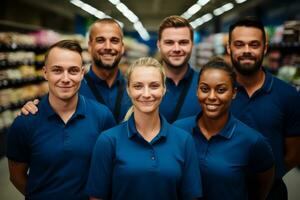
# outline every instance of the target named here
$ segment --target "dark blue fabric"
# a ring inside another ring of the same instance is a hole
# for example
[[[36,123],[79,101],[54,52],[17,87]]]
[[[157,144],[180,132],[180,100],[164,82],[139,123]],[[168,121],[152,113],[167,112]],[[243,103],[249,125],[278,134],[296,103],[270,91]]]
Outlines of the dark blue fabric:
[[[249,99],[249,97],[246,91],[242,86],[238,85],[238,92],[236,97],[232,103],[231,109],[234,116],[249,126],[262,133],[265,137],[269,139],[275,157],[276,169],[276,178],[280,179],[285,175],[286,171],[284,163],[284,148],[285,150],[284,141],[285,137],[294,137],[300,135],[300,97],[295,88],[280,80],[266,71],[265,81],[261,89],[257,90]]]
[[[158,135],[150,142],[143,139],[136,129],[133,115],[129,120],[101,134],[95,146],[87,188],[88,194],[93,197],[104,199],[121,200],[155,200],[168,200],[181,199],[188,200],[194,197],[199,197],[202,193],[200,176],[194,143],[192,137],[185,131],[171,125],[161,116],[161,129]]]
[[[196,114],[201,111],[201,108],[198,102],[198,99],[196,95],[197,91],[198,83],[198,79],[199,73],[195,71],[190,67],[189,67],[184,77],[179,83],[176,87],[175,82],[169,78],[166,79],[166,84],[167,90],[165,95],[161,103],[160,108],[160,113],[170,122],[180,95],[184,87],[184,85],[187,81],[190,73],[194,72],[192,81],[189,89],[183,103],[182,108],[181,108],[177,119],[180,119],[188,117]]]
[[[38,105],[39,111],[36,115],[22,116],[17,117],[13,123],[7,135],[7,158],[13,161],[28,163],[30,169],[29,174],[26,191],[26,199],[40,199],[55,200],[59,199],[87,200],[88,196],[84,192],[85,185],[87,180],[90,163],[93,147],[99,134],[103,131],[115,125],[115,122],[112,114],[107,107],[85,98],[79,95],[76,111],[65,125],[63,121],[54,111],[49,103],[47,94]]]
[[[200,171],[202,176],[203,190],[203,195],[204,199],[208,199],[239,200],[248,199],[247,178],[248,172],[255,173],[259,173],[271,168],[274,164],[274,160],[271,148],[266,139],[259,133],[253,129],[250,128],[243,123],[231,116],[223,129],[216,135],[207,140],[200,131],[197,125],[198,118],[201,116],[201,112],[199,115],[176,121],[174,125],[192,133],[195,142],[199,160],[200,162]]]
[[[106,82],[107,81],[100,79],[91,69],[88,73],[95,84],[96,87],[98,91],[101,95],[105,103],[105,104],[110,110],[113,114],[115,108],[115,104],[117,99],[118,89],[118,85],[123,83],[124,87],[123,94],[121,101],[121,107],[120,114],[118,118],[118,122],[122,121],[129,108],[132,104],[130,99],[126,91],[126,82],[123,76],[119,70],[118,74],[116,79],[111,88],[110,89]],[[94,100],[97,101],[97,100],[92,91],[88,85],[86,80],[85,79],[81,82],[81,86],[79,91],[81,95]]]

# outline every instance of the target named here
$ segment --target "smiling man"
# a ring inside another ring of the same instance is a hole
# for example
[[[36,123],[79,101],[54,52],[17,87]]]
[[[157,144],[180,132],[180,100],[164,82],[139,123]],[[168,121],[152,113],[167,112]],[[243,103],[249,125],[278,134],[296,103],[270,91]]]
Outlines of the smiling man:
[[[276,168],[276,175],[272,189],[267,200],[272,200],[276,199],[281,200],[287,199],[287,190],[282,178],[290,169],[300,164],[300,97],[295,88],[280,80],[269,73],[262,67],[263,58],[267,50],[268,45],[263,24],[258,19],[251,17],[247,17],[231,25],[229,31],[229,42],[227,48],[228,53],[230,54],[232,63],[237,73],[238,91],[236,97],[233,101],[232,106],[232,113],[240,120],[249,126],[261,132],[264,136],[268,138],[274,153]]]
[[[119,24],[114,19],[107,18],[98,20],[91,25],[89,34],[88,49],[92,57],[92,61],[91,70],[86,75],[80,89],[80,93],[85,96],[94,99],[108,107],[114,115],[117,122],[121,122],[130,106],[131,106],[131,102],[126,92],[126,85],[125,80],[118,67],[118,65],[124,53],[125,49],[123,42],[123,33]]]
[[[121,122],[125,115],[131,105],[131,102],[126,92],[126,82],[118,67],[118,65],[124,53],[123,34],[122,30],[118,23],[113,19],[109,18],[105,18],[96,21],[91,26],[89,32],[88,50],[92,58],[92,64],[88,73],[84,77],[79,92],[86,97],[98,101],[98,102],[107,106],[113,114],[117,122]],[[22,113],[26,115],[29,113],[35,114],[38,110],[36,106],[38,103],[37,99],[36,101],[26,103],[22,109]]]
[[[44,97],[38,105],[39,111],[36,115],[18,116],[13,123],[7,135],[7,155],[9,166],[10,180],[21,193],[23,193],[26,199],[38,200],[43,199],[53,200],[60,199],[87,200],[88,196],[84,192],[84,187],[86,183],[89,169],[92,150],[98,136],[101,132],[115,125],[114,119],[112,114],[107,107],[86,98],[78,94],[79,87],[84,74],[84,71],[81,54],[82,50],[80,46],[77,42],[70,40],[63,40],[51,46],[47,52],[45,57],[44,76],[48,82],[49,88],[49,94]]]
[[[167,90],[160,107],[160,111],[171,124],[176,120],[197,114],[201,110],[196,95],[197,81],[198,73],[194,71],[188,63],[191,56],[193,45],[193,29],[187,20],[179,16],[170,16],[163,20],[159,28],[157,46],[162,58],[163,66],[164,66],[167,78],[166,82]]]

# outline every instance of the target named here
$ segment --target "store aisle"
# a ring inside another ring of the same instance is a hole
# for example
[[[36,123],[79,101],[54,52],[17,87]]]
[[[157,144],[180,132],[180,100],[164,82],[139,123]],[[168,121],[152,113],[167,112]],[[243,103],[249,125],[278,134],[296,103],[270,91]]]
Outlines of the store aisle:
[[[10,182],[9,179],[7,161],[6,159],[0,159],[0,199],[3,200],[23,200],[24,198],[14,187]],[[286,183],[288,187],[289,193],[289,200],[299,200],[300,198],[300,192],[299,188],[300,182],[300,170],[298,169],[294,169],[288,173],[284,178],[284,180]]]

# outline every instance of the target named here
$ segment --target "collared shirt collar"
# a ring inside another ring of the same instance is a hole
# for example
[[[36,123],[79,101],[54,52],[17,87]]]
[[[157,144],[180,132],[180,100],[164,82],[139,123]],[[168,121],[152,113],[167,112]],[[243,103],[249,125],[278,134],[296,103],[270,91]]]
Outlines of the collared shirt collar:
[[[232,136],[235,130],[236,126],[236,119],[232,116],[234,115],[230,114],[227,122],[223,128],[217,135],[221,136],[227,139],[230,139]],[[197,124],[199,119],[202,115],[202,112],[200,112],[195,119],[195,127],[193,129],[193,134],[200,133],[202,133],[201,132]]]
[[[194,71],[188,63],[188,68],[181,81],[180,79],[180,83],[182,80],[187,81],[189,79],[191,75]],[[168,82],[169,81],[172,81],[173,83],[173,80],[167,77]]]
[[[41,101],[38,106],[45,117],[49,118],[53,116],[56,116],[57,114],[53,109],[50,104],[49,99],[49,94],[46,94],[41,100]],[[78,95],[78,102],[76,108],[76,110],[72,117],[72,118],[79,117],[85,117],[86,113],[86,101],[84,97],[80,95]]]
[[[259,90],[260,91],[262,91],[266,93],[270,93],[273,85],[274,79],[274,77],[266,70],[265,69],[263,66],[262,69],[265,74],[265,79],[263,85]],[[236,85],[238,89],[243,88],[244,90],[244,87],[238,83],[236,83]]]
[[[92,67],[90,67],[90,69],[88,73],[95,82],[100,83],[105,83],[106,85],[106,81],[102,79],[95,74],[92,69]],[[113,84],[113,85],[117,83],[122,83],[124,81],[124,77],[120,71],[121,70],[118,70],[116,79],[115,80]]]
[[[136,127],[134,118],[134,114],[132,114],[128,120],[127,123],[128,130],[127,128],[128,136],[128,138],[133,138],[135,136],[140,136],[140,135],[137,130]],[[167,136],[168,128],[167,128],[169,124],[168,123],[164,118],[164,117],[160,115],[161,128],[158,134],[155,138],[159,138],[162,137],[166,138]]]

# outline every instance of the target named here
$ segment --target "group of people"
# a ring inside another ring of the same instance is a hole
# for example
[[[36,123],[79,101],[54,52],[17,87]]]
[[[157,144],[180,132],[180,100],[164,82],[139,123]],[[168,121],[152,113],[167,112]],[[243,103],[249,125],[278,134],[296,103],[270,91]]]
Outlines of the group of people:
[[[300,163],[300,97],[296,89],[269,74],[262,66],[262,61],[267,49],[267,42],[263,24],[253,17],[247,17],[238,21],[230,26],[227,51],[231,58],[232,66],[220,58],[214,58],[202,67],[198,74],[188,63],[193,47],[193,30],[188,21],[180,16],[171,16],[164,19],[159,27],[157,46],[162,58],[162,64],[153,58],[139,58],[127,69],[126,80],[118,68],[118,64],[124,54],[123,31],[114,19],[100,19],[90,26],[88,49],[92,57],[92,66],[86,75],[82,66],[81,47],[76,41],[64,40],[52,45],[46,53],[44,71],[44,76],[49,84],[49,94],[39,101],[28,102],[22,109],[22,115],[16,118],[7,135],[7,154],[11,180],[17,189],[25,195],[26,199],[129,199],[161,200],[186,199],[270,199],[287,199],[287,191],[282,178],[287,171]]]

